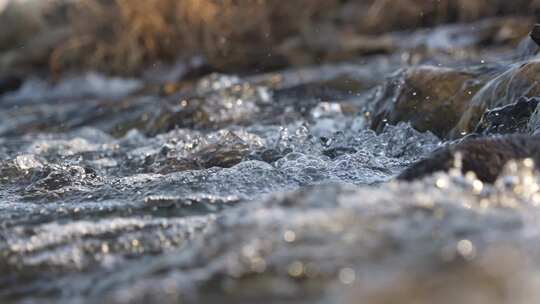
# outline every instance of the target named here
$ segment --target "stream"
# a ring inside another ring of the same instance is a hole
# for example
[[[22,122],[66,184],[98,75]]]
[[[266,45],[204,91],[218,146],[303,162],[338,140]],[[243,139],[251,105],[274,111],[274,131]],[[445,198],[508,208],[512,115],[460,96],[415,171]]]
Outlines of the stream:
[[[157,68],[138,78],[117,78],[90,72],[65,76],[54,82],[39,76],[26,78],[18,89],[0,94],[0,303],[472,303],[534,303],[540,296],[540,177],[529,160],[510,162],[493,184],[453,169],[410,181],[396,180],[397,175],[435,150],[478,132],[485,136],[514,133],[535,134],[538,126],[535,107],[517,108],[521,97],[529,105],[540,92],[540,58],[531,39],[512,32],[530,21],[514,18],[493,18],[470,24],[446,25],[424,30],[392,33],[392,52],[361,56],[354,60],[250,75],[211,74],[171,84],[165,76],[185,73],[183,64]]]

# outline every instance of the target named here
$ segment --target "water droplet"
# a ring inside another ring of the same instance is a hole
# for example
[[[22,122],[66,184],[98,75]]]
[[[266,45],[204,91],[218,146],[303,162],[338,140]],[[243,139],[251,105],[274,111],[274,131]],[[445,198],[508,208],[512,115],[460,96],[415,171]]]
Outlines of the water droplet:
[[[344,284],[349,285],[354,283],[356,279],[356,274],[353,268],[344,268],[339,271],[339,275],[338,276],[340,281]]]

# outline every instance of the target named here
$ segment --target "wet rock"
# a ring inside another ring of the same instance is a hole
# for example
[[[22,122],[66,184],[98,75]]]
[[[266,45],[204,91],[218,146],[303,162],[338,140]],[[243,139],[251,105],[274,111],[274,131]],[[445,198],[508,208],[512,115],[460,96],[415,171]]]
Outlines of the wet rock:
[[[148,122],[145,128],[147,133],[152,134],[164,133],[175,128],[198,128],[215,129],[231,124],[242,124],[253,120],[260,111],[260,107],[270,102],[271,94],[265,87],[240,82],[238,78],[219,75],[212,75],[201,80],[196,86],[192,95],[181,98],[163,102],[158,113],[145,113],[146,117],[154,115]]]
[[[508,161],[529,158],[534,159],[537,169],[540,164],[540,137],[523,135],[509,135],[505,136],[501,136],[482,138],[465,138],[460,142],[446,146],[435,151],[429,156],[413,165],[400,174],[398,178],[405,180],[413,180],[440,171],[447,171],[455,166],[460,167],[463,173],[471,171],[482,181],[492,183],[496,180],[499,175]]]
[[[482,117],[478,125],[475,130],[475,133],[486,135],[513,133],[525,133],[528,131],[529,123],[531,116],[537,107],[540,99],[532,98],[531,99],[523,97],[519,99],[516,103],[486,111]]]
[[[160,154],[156,155],[157,159],[154,160],[152,166],[158,167],[157,171],[161,173],[166,173],[189,170],[196,170],[214,167],[229,168],[241,162],[250,152],[248,144],[232,132],[227,131],[216,134],[217,140],[205,143],[189,152],[187,156],[177,155],[178,151],[164,152],[167,154],[165,158],[160,160]]]
[[[539,46],[540,46],[540,24],[536,24],[533,28],[530,34],[531,39]]]
[[[28,193],[27,194],[28,197],[36,197],[54,195],[58,195],[68,191],[76,191],[81,187],[99,184],[99,179],[94,169],[90,167],[84,166],[61,164],[48,164],[32,176],[32,184],[27,189]]]
[[[44,166],[44,162],[34,155],[30,154],[24,154],[18,156],[13,159],[2,161],[0,164],[0,181],[4,183],[29,183],[33,176],[40,173]]]
[[[527,126],[527,130],[530,134],[537,135],[540,129],[540,107],[537,107],[532,114],[530,118]]]
[[[519,63],[514,65],[506,71],[488,82],[474,97],[467,106],[461,118],[454,129],[451,132],[450,136],[456,138],[468,133],[472,132],[480,120],[483,114],[486,110],[508,105],[512,103],[522,96],[531,97],[540,95],[540,58],[533,58],[523,63]]]
[[[407,69],[400,72],[387,82],[378,93],[373,104],[368,107],[367,112],[372,118],[371,127],[378,131],[382,130],[386,124],[395,124],[399,122],[409,122],[412,126],[420,131],[430,131],[439,136],[445,137],[458,121],[473,95],[479,90],[484,81],[474,73],[447,68],[431,66],[420,66]]]
[[[244,157],[249,153],[249,147],[245,142],[233,133],[229,132],[216,144],[209,145],[201,149],[197,153],[197,161],[202,167],[207,168],[217,166],[226,168],[231,167],[241,162]]]

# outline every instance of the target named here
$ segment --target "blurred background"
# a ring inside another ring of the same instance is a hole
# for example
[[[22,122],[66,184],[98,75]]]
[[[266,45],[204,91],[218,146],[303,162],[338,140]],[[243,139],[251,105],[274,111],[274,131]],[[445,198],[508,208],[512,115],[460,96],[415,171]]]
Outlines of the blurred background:
[[[466,22],[492,17],[509,16],[527,16],[529,21],[523,27],[513,26],[514,35],[521,38],[529,29],[528,24],[540,11],[540,0],[298,0],[292,1],[270,0],[73,0],[0,0],[0,73],[30,73],[38,70],[59,74],[67,71],[94,70],[116,75],[136,75],[149,66],[161,62],[172,62],[198,56],[204,60],[206,70],[225,72],[257,72],[292,66],[347,60],[361,55],[393,52],[396,44],[395,37],[385,36],[387,32],[408,30],[445,23]]]

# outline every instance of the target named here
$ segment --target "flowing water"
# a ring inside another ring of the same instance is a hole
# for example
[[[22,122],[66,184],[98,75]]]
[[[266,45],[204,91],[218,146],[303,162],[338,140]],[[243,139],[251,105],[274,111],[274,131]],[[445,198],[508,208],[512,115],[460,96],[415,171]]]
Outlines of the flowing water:
[[[75,75],[53,83],[37,78],[27,79],[19,90],[0,96],[0,302],[5,303],[257,303],[534,303],[540,286],[540,208],[540,180],[529,160],[512,162],[495,184],[487,184],[456,169],[411,182],[396,181],[394,176],[448,141],[444,135],[387,118],[373,131],[374,105],[387,97],[396,105],[400,88],[410,84],[399,79],[404,69],[422,63],[437,68],[452,68],[471,75],[473,81],[488,84],[476,96],[485,96],[491,83],[526,62],[534,62],[534,50],[526,40],[520,47],[509,47],[496,41],[486,42],[484,23],[397,34],[400,49],[392,54],[363,57],[351,62],[292,69],[269,74],[241,76],[214,74],[176,85],[153,85],[150,78],[132,79],[110,78],[96,74]],[[526,95],[531,92],[508,86],[504,95]],[[411,95],[421,94],[422,88],[412,88]]]

